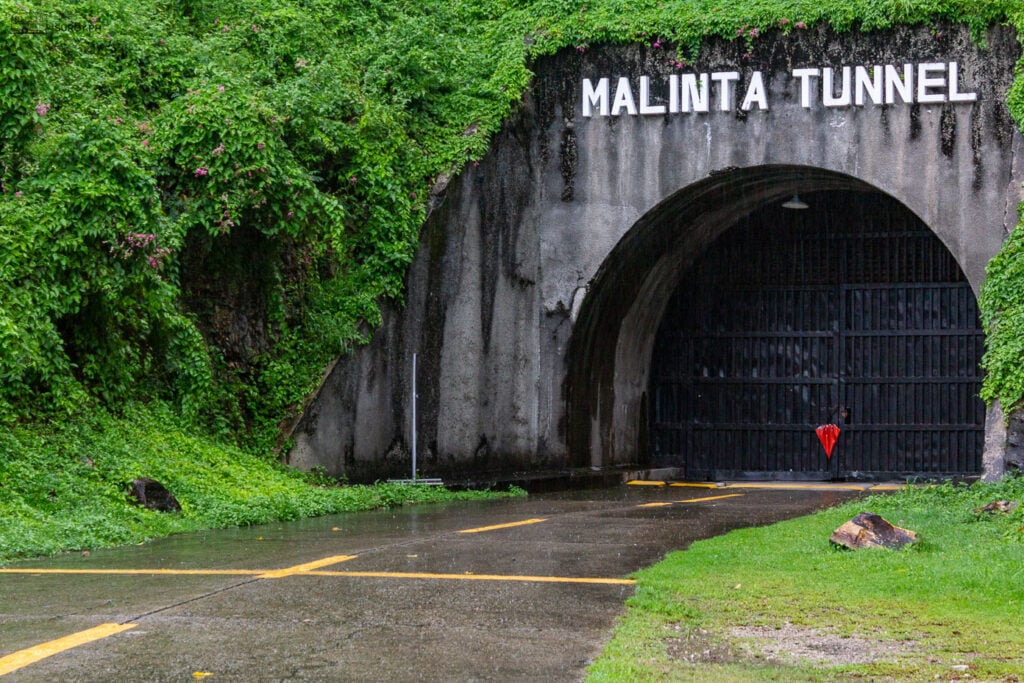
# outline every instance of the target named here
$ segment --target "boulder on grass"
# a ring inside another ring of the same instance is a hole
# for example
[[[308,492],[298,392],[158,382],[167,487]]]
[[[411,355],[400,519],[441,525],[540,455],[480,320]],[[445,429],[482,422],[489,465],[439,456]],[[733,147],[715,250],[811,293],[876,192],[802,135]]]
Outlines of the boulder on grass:
[[[830,539],[833,544],[854,550],[865,548],[876,547],[890,549],[898,549],[917,540],[916,532],[893,525],[879,515],[868,512],[862,512],[835,530]]]
[[[137,503],[149,509],[162,512],[173,512],[181,510],[180,504],[169,490],[159,482],[148,478],[138,478],[131,482],[129,494]]]

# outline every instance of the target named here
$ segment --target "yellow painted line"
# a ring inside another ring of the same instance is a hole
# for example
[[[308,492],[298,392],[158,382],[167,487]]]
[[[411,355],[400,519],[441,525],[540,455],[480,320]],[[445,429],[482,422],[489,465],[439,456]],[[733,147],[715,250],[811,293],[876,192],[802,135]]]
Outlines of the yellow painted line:
[[[135,628],[136,624],[124,624],[106,623],[96,627],[25,649],[19,651],[0,658],[0,676],[8,674],[36,662],[75,647],[108,637],[130,629]]]
[[[536,518],[516,522],[462,530],[456,532],[466,534],[484,532],[540,523],[546,521],[546,518]]]
[[[676,501],[678,503],[695,503],[713,501],[742,496],[745,494],[738,493],[730,494],[714,496]]]
[[[636,506],[642,508],[649,508],[669,506],[673,504],[670,502],[654,502],[650,503],[642,504]]]
[[[305,575],[339,577],[371,578],[425,579],[442,580],[483,581],[526,582],[592,584],[623,585],[634,585],[636,580],[615,578],[564,577],[542,576],[508,575],[421,573],[391,572],[354,571],[310,571]]]
[[[243,570],[183,569],[178,570],[172,569],[104,569],[100,568],[92,569],[10,568],[0,568],[0,574],[72,574],[129,575],[229,575],[258,576],[264,573],[264,570]]]
[[[715,483],[703,483],[677,482],[669,484],[670,487],[682,487],[699,488],[714,489],[723,488],[722,485]]]
[[[796,490],[846,490],[861,491],[866,490],[867,485],[857,484],[832,484],[831,483],[810,483],[806,484],[788,483],[729,483],[728,488],[759,489]]]
[[[896,491],[903,490],[905,487],[902,485],[888,484],[878,484],[870,487],[869,491]]]
[[[626,481],[627,485],[636,486],[665,486],[667,482],[660,481],[636,480]]]
[[[338,555],[278,570],[275,570],[259,574],[259,578],[264,579],[275,579],[300,574],[305,574],[312,570],[355,559],[357,555]]]

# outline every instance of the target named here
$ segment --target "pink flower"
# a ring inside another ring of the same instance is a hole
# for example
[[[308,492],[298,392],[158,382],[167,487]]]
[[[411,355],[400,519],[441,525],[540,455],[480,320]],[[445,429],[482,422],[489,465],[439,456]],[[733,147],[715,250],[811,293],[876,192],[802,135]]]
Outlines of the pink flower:
[[[141,141],[142,146],[146,147],[150,146],[148,145],[150,144],[148,139],[145,139]]]
[[[19,190],[14,193],[15,198],[21,199],[20,198],[22,197],[23,193],[21,190]]]
[[[657,49],[662,47],[660,40],[656,40],[652,45],[652,47]]]
[[[287,216],[287,218],[291,218],[294,217],[294,211],[288,211]]]
[[[212,154],[215,155],[219,155],[223,153],[224,151],[224,147],[223,143],[222,143],[212,150]]]
[[[743,53],[742,55],[742,59],[747,60],[748,60],[751,58],[751,54],[749,53]]]
[[[215,87],[220,92],[224,92],[225,90],[225,86],[221,85],[219,85]]]
[[[261,31],[261,29],[258,25],[252,24],[250,27],[253,32],[257,32],[257,33]]]
[[[265,148],[265,144],[262,142],[258,142],[257,147],[258,150],[261,150]]]
[[[204,167],[197,167],[194,172],[195,177],[200,177],[208,175],[208,169]]]
[[[39,117],[46,116],[50,108],[50,105],[46,103],[38,103],[35,109]]]
[[[788,25],[789,21],[787,18],[781,18],[778,23],[782,26]]]
[[[680,69],[684,68],[685,64],[683,61],[676,61],[674,65],[676,69]]]
[[[757,37],[759,34],[759,30],[756,28],[752,28],[751,30],[750,28],[748,35],[752,37]]]
[[[795,27],[799,29],[804,29],[806,28],[806,24],[802,21],[798,21],[797,23],[796,21]]]
[[[358,181],[356,176],[352,176],[349,178],[349,182],[353,185],[357,184]]]

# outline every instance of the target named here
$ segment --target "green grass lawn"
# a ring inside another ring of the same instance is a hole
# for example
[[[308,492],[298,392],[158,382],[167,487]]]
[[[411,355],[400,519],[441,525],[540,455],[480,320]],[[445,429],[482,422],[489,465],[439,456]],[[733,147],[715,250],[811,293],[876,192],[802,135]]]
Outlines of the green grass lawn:
[[[25,557],[138,542],[183,531],[254,524],[417,503],[516,495],[474,491],[451,492],[438,487],[379,484],[372,486],[336,486],[330,480],[286,468],[271,457],[258,457],[212,438],[195,435],[178,426],[175,413],[158,404],[130,406],[118,417],[103,411],[90,411],[87,416],[50,425],[30,424],[0,430],[0,563]],[[159,513],[136,506],[127,499],[128,483],[143,476],[164,483],[183,507],[180,513]]]
[[[1024,477],[989,485],[957,486],[946,484],[869,498],[806,517],[766,527],[745,529],[698,543],[635,575],[639,583],[611,642],[590,669],[588,681],[898,681],[973,680],[1014,682],[1024,680],[1024,505],[1010,515],[975,514],[972,509],[997,498],[1024,501]],[[853,552],[832,547],[828,540],[831,532],[859,511],[877,512],[893,523],[918,531],[919,543],[899,551],[869,550]]]

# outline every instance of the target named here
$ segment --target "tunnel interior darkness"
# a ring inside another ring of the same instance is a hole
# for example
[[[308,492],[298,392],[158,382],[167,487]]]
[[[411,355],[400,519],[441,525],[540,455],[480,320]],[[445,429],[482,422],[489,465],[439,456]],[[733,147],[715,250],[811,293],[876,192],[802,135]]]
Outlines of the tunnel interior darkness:
[[[566,388],[569,452],[573,465],[602,467],[631,464],[681,468],[694,478],[838,478],[873,472],[977,472],[985,413],[974,388],[981,345],[974,296],[949,251],[919,219],[895,199],[850,176],[811,167],[769,166],[721,171],[678,192],[644,215],[616,246],[592,280],[570,339]],[[834,459],[825,459],[812,427],[827,421],[839,422],[846,433]],[[939,396],[948,415],[925,414],[912,405]],[[922,368],[909,363],[923,348],[947,358]],[[784,210],[779,205],[797,192],[813,207],[804,211]],[[885,395],[881,387],[896,383],[907,389],[898,396]],[[957,329],[936,342],[933,328]],[[954,296],[956,320],[942,317]],[[895,431],[883,427],[893,421],[904,425]],[[915,461],[909,453],[934,452]],[[924,373],[930,390],[914,378]]]

